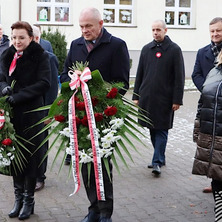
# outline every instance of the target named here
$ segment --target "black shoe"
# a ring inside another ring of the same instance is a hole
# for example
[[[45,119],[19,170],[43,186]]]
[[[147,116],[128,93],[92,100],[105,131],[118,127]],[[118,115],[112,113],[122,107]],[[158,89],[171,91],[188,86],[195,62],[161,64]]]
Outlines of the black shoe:
[[[45,185],[44,181],[42,182],[36,182],[35,191],[39,191],[43,189],[44,187],[44,183]]]
[[[69,154],[67,154],[64,164],[65,165],[70,165],[71,159],[71,155]]]
[[[95,213],[97,212],[91,211],[90,211],[86,217],[82,220],[79,222],[99,222],[100,217],[99,214]]]
[[[99,222],[112,222],[112,219],[107,217],[100,217]]]
[[[153,165],[151,164],[150,163],[147,167],[151,169],[152,167],[153,169]]]
[[[149,164],[147,167],[151,169],[152,167],[153,169],[153,164]],[[166,162],[165,162],[162,164],[158,166],[161,167],[166,165]]]
[[[156,175],[160,175],[161,173],[161,171],[159,165],[153,165],[153,168],[152,173]]]

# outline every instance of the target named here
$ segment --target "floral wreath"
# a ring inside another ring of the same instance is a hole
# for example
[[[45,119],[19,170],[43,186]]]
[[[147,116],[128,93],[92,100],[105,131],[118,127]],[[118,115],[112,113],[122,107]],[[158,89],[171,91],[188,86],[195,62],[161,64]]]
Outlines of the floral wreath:
[[[94,137],[98,138],[98,152],[101,158],[104,163],[109,176],[110,176],[110,171],[108,163],[108,158],[112,158],[111,159],[118,172],[120,173],[119,167],[115,156],[115,152],[119,156],[123,163],[128,167],[127,163],[122,153],[123,150],[132,161],[134,161],[125,143],[136,150],[138,150],[128,137],[129,135],[136,139],[139,142],[145,145],[136,134],[144,136],[138,128],[140,126],[134,118],[136,117],[148,122],[148,119],[138,111],[139,107],[119,94],[119,90],[123,88],[123,83],[108,83],[103,80],[98,69],[91,73],[92,78],[87,83],[88,89],[93,110],[93,117],[95,121]],[[79,165],[83,164],[87,164],[90,173],[91,164],[96,160],[94,158],[95,154],[92,147],[92,138],[93,134],[90,132],[89,117],[87,112],[88,106],[83,94],[80,89],[80,85],[77,84],[74,92],[71,87],[72,81],[63,83],[62,82],[60,94],[53,104],[40,109],[49,109],[49,115],[36,124],[38,124],[49,119],[53,120],[39,133],[51,128],[51,130],[48,135],[39,147],[41,147],[52,135],[56,135],[53,139],[52,143],[48,150],[47,155],[54,146],[57,141],[61,140],[58,150],[53,162],[54,163],[61,151],[64,153],[60,169],[64,163],[67,153],[72,155],[71,136],[69,120],[70,115],[69,110],[69,103],[71,98],[74,97],[75,116],[74,120],[77,129],[78,149],[77,158],[79,158]],[[77,77],[83,73],[85,69],[88,69],[87,63],[76,63],[70,70],[71,73],[75,73]]]
[[[10,120],[12,116],[12,109],[8,102],[6,102],[6,97],[1,97],[0,100],[0,174],[9,175],[11,175],[13,171],[16,175],[17,174],[19,170],[21,173],[23,169],[26,164],[26,160],[24,156],[21,151],[21,147],[27,150],[20,140],[25,140],[20,137],[21,136],[16,135],[16,133],[13,125],[10,121]]]

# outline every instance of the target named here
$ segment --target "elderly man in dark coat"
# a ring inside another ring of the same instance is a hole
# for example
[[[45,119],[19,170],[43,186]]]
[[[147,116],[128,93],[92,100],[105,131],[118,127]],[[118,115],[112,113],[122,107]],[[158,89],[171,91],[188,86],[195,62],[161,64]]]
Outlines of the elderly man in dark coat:
[[[154,40],[143,47],[140,58],[135,82],[133,99],[136,104],[148,112],[143,113],[152,121],[149,123],[139,120],[142,125],[149,128],[150,130],[151,141],[154,148],[154,153],[152,161],[152,164],[148,165],[148,168],[153,168],[153,173],[157,175],[161,174],[160,167],[165,165],[165,152],[168,136],[168,129],[172,129],[173,125],[174,111],[178,110],[182,103],[185,73],[184,72],[184,63],[182,53],[180,47],[169,39],[166,35],[167,30],[165,22],[161,20],[153,22],[152,31]]]
[[[79,24],[82,32],[82,36],[72,42],[65,64],[63,73],[61,75],[60,82],[70,81],[68,74],[69,68],[78,61],[79,62],[84,62],[88,61],[90,70],[99,70],[104,80],[108,82],[123,82],[127,91],[129,84],[129,56],[127,47],[124,41],[111,35],[103,26],[103,21],[98,10],[94,8],[86,8],[81,13],[79,19]],[[87,168],[87,164],[83,164],[82,169],[82,175],[88,198],[90,202],[89,213],[81,222],[110,222],[112,221],[111,217],[113,212],[113,187],[112,182],[107,174],[103,163],[103,175],[105,195],[105,201],[100,201],[97,199],[96,192],[95,176],[93,167],[91,168],[90,177],[90,187],[88,181],[89,177]],[[111,173],[111,179],[112,177],[112,166],[110,160],[109,162]],[[120,93],[124,94],[126,90],[122,90]]]

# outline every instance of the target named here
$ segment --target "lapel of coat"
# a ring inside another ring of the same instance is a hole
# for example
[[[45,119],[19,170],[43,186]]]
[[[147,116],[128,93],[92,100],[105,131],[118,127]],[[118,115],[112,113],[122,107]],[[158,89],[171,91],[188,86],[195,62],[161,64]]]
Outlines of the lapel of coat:
[[[209,59],[211,63],[214,63],[215,59],[215,58],[211,50],[210,45],[208,45],[210,46],[206,48],[205,55],[208,61]]]

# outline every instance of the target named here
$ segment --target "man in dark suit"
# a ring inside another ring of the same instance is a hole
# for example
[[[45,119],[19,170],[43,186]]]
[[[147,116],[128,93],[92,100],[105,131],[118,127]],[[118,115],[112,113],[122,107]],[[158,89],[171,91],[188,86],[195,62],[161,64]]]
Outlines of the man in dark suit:
[[[129,56],[127,47],[124,41],[111,35],[103,26],[103,21],[98,10],[94,8],[86,8],[81,13],[79,19],[79,24],[82,32],[82,36],[72,42],[65,64],[63,73],[62,73],[60,78],[61,82],[71,81],[68,75],[69,68],[78,61],[79,62],[84,62],[88,61],[90,70],[99,70],[104,80],[108,82],[123,82],[127,90],[129,86],[129,71],[130,67],[129,62]],[[103,163],[103,173],[105,196],[106,201],[98,201],[96,193],[96,189],[94,167],[91,167],[90,180],[90,187],[88,184],[88,175],[87,164],[82,164],[82,174],[85,187],[90,204],[88,215],[80,222],[110,222],[112,221],[111,217],[113,212],[113,187],[112,182],[109,177]],[[111,161],[109,161],[111,172],[111,179],[112,177],[112,168]],[[122,90],[120,93],[124,94],[126,90]]]
[[[58,62],[57,58],[53,53],[46,50],[47,54],[48,52],[49,57],[51,72],[51,86],[46,93],[44,97],[44,105],[49,105],[53,103],[57,96],[58,92]],[[41,177],[37,178],[36,187],[35,186],[35,191],[38,191],[44,188],[45,181],[46,177],[45,174],[47,167],[47,159],[46,157],[43,163],[42,163],[40,167],[44,169],[43,171],[44,173]],[[40,43],[40,31],[38,27],[34,26],[32,27],[33,29],[34,41],[38,43]],[[48,142],[44,144],[43,148],[45,149],[45,153],[47,152],[48,148]],[[48,124],[46,121],[45,124]],[[46,134],[45,136],[47,136],[47,131]]]
[[[43,49],[49,52],[53,53],[53,51],[51,43],[47,40],[41,38],[41,26],[36,24],[37,25],[33,25],[39,28],[40,36],[39,44],[41,45]]]
[[[200,92],[202,89],[202,87],[207,75],[209,72],[214,66],[215,59],[219,53],[221,49],[222,45],[222,18],[220,17],[215,17],[209,24],[209,28],[211,40],[211,43],[204,47],[198,50],[195,63],[194,68],[192,75],[192,78],[194,83]]]
[[[214,67],[216,58],[220,51],[221,51],[222,43],[222,17],[215,17],[209,24],[210,38],[211,36],[211,43],[204,47],[198,50],[195,63],[194,68],[192,75],[192,78],[194,83],[200,92],[202,91],[203,84],[205,81],[206,77],[210,70]],[[212,190],[211,186],[203,189],[203,192],[206,193],[212,192]]]

